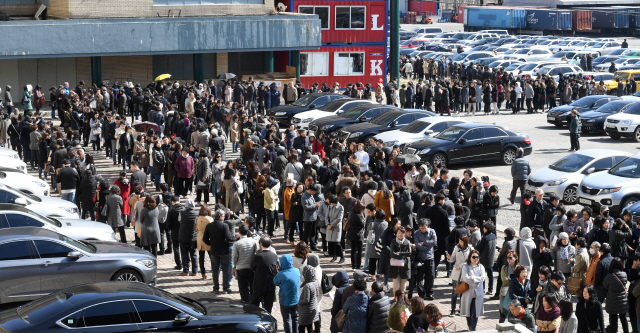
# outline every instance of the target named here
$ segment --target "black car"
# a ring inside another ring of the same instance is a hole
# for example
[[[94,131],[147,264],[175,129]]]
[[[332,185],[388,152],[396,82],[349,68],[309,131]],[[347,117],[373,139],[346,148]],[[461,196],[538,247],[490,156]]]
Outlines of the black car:
[[[377,134],[395,129],[399,129],[407,125],[417,119],[423,118],[427,116],[435,116],[437,115],[430,111],[415,109],[399,109],[397,110],[384,112],[374,118],[369,122],[353,124],[345,127],[338,131],[338,135],[341,140],[346,138],[350,142],[364,143],[368,145],[369,141],[369,138]]]
[[[555,107],[549,110],[547,116],[547,122],[553,124],[558,127],[567,126],[571,123],[571,110],[576,107],[581,113],[595,110],[608,103],[615,100],[621,99],[618,97],[607,95],[591,95],[579,99],[570,104]]]
[[[443,52],[449,52],[449,48],[441,45],[442,44],[424,44],[417,49],[423,51]]]
[[[146,331],[171,332],[246,332],[275,333],[277,329],[277,322],[268,312],[256,306],[219,298],[204,298],[196,300],[180,296],[136,282],[103,282],[72,287],[43,297],[11,310],[0,312],[0,332],[142,332]]]
[[[334,100],[344,98],[348,98],[348,96],[332,93],[312,93],[304,96],[291,104],[278,106],[268,110],[268,116],[273,116],[282,127],[288,127],[291,123],[293,116],[296,114],[313,109],[319,108]]]
[[[580,117],[582,125],[582,132],[585,134],[591,132],[604,132],[604,124],[607,117],[613,114],[623,112],[636,103],[638,102],[634,100],[616,100],[608,103],[593,111],[581,113]]]
[[[498,125],[475,123],[463,123],[450,127],[441,132],[433,138],[427,139],[409,144],[404,153],[417,154],[423,162],[429,162],[433,165],[445,165],[484,160],[499,160],[504,164],[510,165],[515,158],[517,148],[523,148],[525,156],[531,154],[532,150],[531,139],[525,134],[512,132]]]
[[[309,130],[314,133],[321,132],[329,133],[336,132],[346,126],[357,123],[369,121],[380,114],[387,111],[394,110],[403,110],[390,105],[367,104],[369,105],[361,105],[353,107],[338,115],[334,116],[325,117],[312,121],[309,125]]]

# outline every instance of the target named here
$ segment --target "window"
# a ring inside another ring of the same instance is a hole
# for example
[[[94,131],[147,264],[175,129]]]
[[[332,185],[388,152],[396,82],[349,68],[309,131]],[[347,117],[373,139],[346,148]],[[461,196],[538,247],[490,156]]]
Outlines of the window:
[[[614,156],[613,158],[614,162],[613,160],[613,165],[616,165],[617,164],[626,158],[628,157],[626,156]]]
[[[227,4],[264,4],[263,0],[153,0],[153,5],[155,6],[172,5],[170,6],[181,5],[204,5]]]
[[[33,218],[25,215],[13,213],[5,214],[7,220],[10,227],[40,227],[44,226],[44,223]]]
[[[482,130],[480,129],[473,129],[469,131],[463,136],[463,139],[465,139],[468,141],[477,140],[482,138]]]
[[[446,122],[441,122],[432,126],[430,129],[431,130],[435,133],[441,132],[442,131],[448,127],[448,123]]]
[[[62,324],[70,328],[79,328],[84,327],[84,321],[82,316],[83,312],[84,311],[79,311],[59,321],[62,323]]]
[[[329,96],[321,96],[312,102],[312,104],[315,104],[317,109],[318,108],[321,107],[325,105],[330,102],[330,100]]]
[[[119,325],[132,323],[129,313],[127,301],[117,301],[95,305],[84,310],[84,322],[86,327]]]
[[[588,168],[594,168],[596,172],[597,171],[600,171],[610,169],[612,166],[612,159],[611,157],[607,157],[596,161],[589,166]]]
[[[0,261],[15,260],[32,259],[31,253],[29,247],[28,241],[19,241],[2,244],[0,246]]]
[[[42,240],[35,240],[34,242],[39,253],[41,258],[54,258],[67,257],[68,253],[74,251],[74,250],[62,244],[54,242]]]
[[[334,60],[334,75],[364,75],[364,53],[335,53]]]
[[[396,127],[406,125],[413,121],[414,115],[410,113],[408,114],[406,114],[402,115],[396,119],[397,124]]]
[[[610,100],[609,98],[605,98],[600,100],[595,103],[594,108],[598,108],[610,102]]]
[[[317,14],[321,21],[321,29],[329,29],[329,16],[330,10],[328,6],[298,6],[298,13],[309,14]]]
[[[365,14],[366,10],[364,6],[344,7],[346,6],[336,6],[335,9],[336,10],[335,27],[337,29],[365,29]]]
[[[308,53],[300,53],[300,76],[327,76],[328,74],[329,59],[329,54],[325,52],[312,52]]]
[[[162,303],[154,301],[140,300],[133,300],[134,305],[143,323],[150,322],[173,321],[175,318],[181,311]]]
[[[16,200],[15,199],[19,198],[18,196],[6,190],[0,190],[0,203],[12,203]]]
[[[485,138],[500,137],[507,136],[507,134],[503,131],[501,129],[495,128],[484,128],[484,136]]]

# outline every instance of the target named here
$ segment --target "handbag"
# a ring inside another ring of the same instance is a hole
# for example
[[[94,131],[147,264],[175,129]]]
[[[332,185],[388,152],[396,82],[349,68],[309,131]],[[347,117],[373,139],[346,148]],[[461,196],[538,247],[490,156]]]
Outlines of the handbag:
[[[106,217],[108,214],[108,206],[105,200],[105,204],[102,209],[100,215],[101,213],[101,215]]]
[[[98,212],[100,211],[99,200],[99,190],[96,194],[96,198],[95,203],[93,210],[94,212]]]
[[[340,310],[335,317],[336,324],[339,330],[342,331],[344,327],[344,324],[346,320],[346,315],[343,310]]]
[[[404,267],[404,265],[405,261],[403,259],[399,259],[391,258],[390,261],[390,266],[399,267]]]
[[[455,289],[456,294],[460,295],[469,290],[470,288],[469,284],[465,282],[460,280],[460,277],[459,279]],[[461,275],[462,277],[462,273],[461,271]]]
[[[576,295],[581,290],[582,286],[582,279],[572,276],[568,278],[567,289],[571,294]]]
[[[50,176],[55,176],[56,174],[56,170],[54,166],[50,164],[48,164],[46,168],[47,172]]]
[[[45,97],[44,96],[40,98],[40,102],[43,107],[46,103]]]
[[[97,136],[101,135],[102,130],[100,129],[102,128],[98,127],[92,130],[92,134],[95,136]]]
[[[511,299],[509,293],[507,293],[504,298],[501,304],[504,310],[509,311],[510,311],[509,304],[511,301]]]

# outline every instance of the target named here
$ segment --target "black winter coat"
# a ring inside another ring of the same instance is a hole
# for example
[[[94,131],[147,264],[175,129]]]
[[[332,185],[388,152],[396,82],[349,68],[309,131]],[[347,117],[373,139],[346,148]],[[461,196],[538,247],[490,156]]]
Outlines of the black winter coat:
[[[82,179],[80,186],[80,191],[79,196],[80,194],[81,205],[83,209],[88,210],[92,213],[92,209],[94,206],[94,197],[97,191],[97,182],[94,176]]]
[[[179,239],[180,243],[184,243],[192,241],[196,242],[196,235],[195,222],[199,214],[198,210],[192,209],[185,209],[185,211],[181,212],[180,216]]]
[[[166,222],[166,226],[172,233],[171,235],[172,241],[179,241],[179,233],[181,224],[179,218],[180,214],[186,210],[183,204],[177,203],[170,209],[168,213]]]
[[[603,285],[607,292],[605,308],[608,314],[626,314],[629,310],[627,291],[625,289],[627,282],[627,277],[626,273],[619,270],[614,270],[614,272],[607,275],[604,280]]]
[[[164,152],[156,147],[153,150],[153,156],[152,154],[153,162],[153,173],[156,174],[160,174],[163,172],[165,163],[166,163],[165,156]]]
[[[370,297],[368,306],[367,315],[367,332],[372,333],[382,333],[388,330],[387,321],[391,305],[389,299],[387,295],[383,293],[379,293]]]
[[[401,217],[401,226],[409,226],[413,227],[413,217],[412,212],[413,214],[414,203],[411,199],[410,194],[408,190],[404,190],[401,195],[401,199],[395,206],[395,215]]]
[[[423,313],[419,312],[420,313],[415,313],[411,314],[407,321],[403,330],[404,333],[415,333],[418,328],[422,328],[425,333],[429,327],[429,323]]]
[[[394,279],[398,277],[402,279],[409,279],[411,275],[411,244],[409,240],[405,238],[401,244],[398,244],[397,237],[391,241],[390,248],[390,258],[397,259],[404,259],[404,266],[393,266],[389,264],[389,268],[387,273],[390,279]]]
[[[511,300],[518,299],[524,308],[527,309],[527,305],[526,300],[529,300],[529,303],[533,303],[529,295],[531,290],[530,281],[526,278],[521,285],[520,281],[512,274],[509,286],[508,292]]]
[[[575,313],[578,320],[578,332],[588,332],[600,329],[600,332],[605,332],[605,325],[603,315],[603,311],[601,302],[595,301],[590,302],[580,298],[577,304]]]
[[[363,230],[365,226],[364,219],[363,215],[360,213],[356,213],[353,209],[349,214],[349,229],[346,236],[350,241],[358,241],[362,242],[364,240],[363,235]]]

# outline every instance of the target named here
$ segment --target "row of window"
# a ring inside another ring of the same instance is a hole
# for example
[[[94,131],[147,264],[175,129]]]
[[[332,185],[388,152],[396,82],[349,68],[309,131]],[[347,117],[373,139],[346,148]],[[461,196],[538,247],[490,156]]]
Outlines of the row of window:
[[[335,6],[335,16],[334,21],[336,30],[353,29],[365,29],[366,6]],[[298,6],[298,12],[304,14],[314,14],[318,15],[321,21],[321,29],[328,30],[330,25],[330,6]]]
[[[334,62],[333,75],[337,76],[360,75],[364,75],[364,66],[365,52],[338,52],[334,54]],[[328,76],[329,58],[329,52],[314,52],[304,53],[304,52],[300,54],[300,76]]]
[[[64,325],[70,328],[95,327],[103,326],[122,325],[141,323],[163,322],[172,321],[181,311],[166,304],[155,301],[147,300],[132,300],[133,306],[126,300],[103,303],[85,308],[59,321]],[[136,312],[139,318],[136,318]]]

